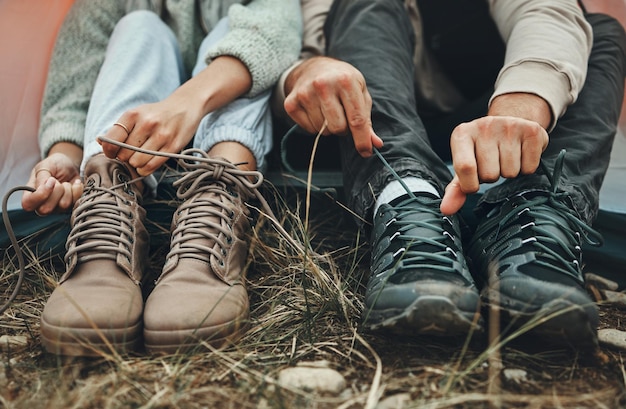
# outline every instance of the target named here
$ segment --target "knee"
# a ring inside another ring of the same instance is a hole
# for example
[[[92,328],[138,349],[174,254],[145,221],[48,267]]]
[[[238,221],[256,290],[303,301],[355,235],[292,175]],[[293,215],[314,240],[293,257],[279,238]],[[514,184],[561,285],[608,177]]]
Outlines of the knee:
[[[120,19],[115,28],[116,31],[132,32],[139,36],[143,33],[153,35],[173,35],[170,29],[155,12],[147,10],[137,10],[129,13]]]
[[[586,17],[592,27],[594,35],[594,46],[599,43],[612,44],[616,51],[623,55],[626,54],[626,31],[620,22],[611,16],[603,14],[591,14]]]
[[[594,61],[600,60],[604,61],[609,60],[614,61],[615,67],[620,67],[622,71],[622,75],[626,77],[626,33],[621,23],[614,18],[604,14],[588,14],[587,19],[592,27],[594,36],[592,53],[590,58]]]

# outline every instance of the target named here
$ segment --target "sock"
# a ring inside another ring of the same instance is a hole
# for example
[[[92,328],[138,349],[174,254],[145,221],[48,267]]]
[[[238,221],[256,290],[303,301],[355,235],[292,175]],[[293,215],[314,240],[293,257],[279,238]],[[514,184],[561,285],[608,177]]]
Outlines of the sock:
[[[407,194],[406,190],[399,181],[394,180],[385,187],[376,200],[374,208],[374,213],[375,215],[380,205],[384,203],[389,203],[395,199]],[[402,179],[412,193],[418,193],[423,192],[432,194],[437,197],[440,197],[440,195],[435,187],[429,182],[423,179],[415,177],[407,177]]]

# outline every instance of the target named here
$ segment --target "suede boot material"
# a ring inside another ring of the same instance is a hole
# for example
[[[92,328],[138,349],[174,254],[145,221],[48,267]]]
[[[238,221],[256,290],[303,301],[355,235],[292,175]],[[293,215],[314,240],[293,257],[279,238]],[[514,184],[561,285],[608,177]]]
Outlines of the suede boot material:
[[[44,307],[41,319],[42,343],[49,352],[64,355],[95,355],[112,352],[111,348],[117,352],[124,353],[135,349],[141,341],[143,300],[140,285],[149,248],[149,237],[144,226],[145,211],[141,206],[142,195],[134,184],[129,184],[129,172],[121,162],[98,155],[89,160],[85,170],[86,180],[83,195],[75,204],[71,218],[72,228],[67,240],[66,271]]]
[[[188,173],[175,183],[178,187],[178,197],[183,200],[173,218],[171,245],[162,273],[147,301],[144,313],[144,335],[146,350],[155,353],[171,353],[190,350],[206,342],[213,346],[219,346],[238,337],[249,316],[249,302],[244,280],[248,249],[248,235],[250,231],[249,211],[243,201],[249,196],[246,176],[234,176],[229,172],[238,172],[237,168],[228,162],[216,160]]]

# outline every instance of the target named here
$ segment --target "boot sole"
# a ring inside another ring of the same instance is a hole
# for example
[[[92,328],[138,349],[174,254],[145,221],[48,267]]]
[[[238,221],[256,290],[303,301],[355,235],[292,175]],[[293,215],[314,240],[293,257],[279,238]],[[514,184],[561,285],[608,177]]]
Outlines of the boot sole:
[[[141,344],[141,332],[142,324],[138,323],[132,326],[116,330],[106,329],[98,330],[90,328],[77,329],[54,326],[46,323],[42,318],[41,325],[41,342],[47,352],[58,355],[96,357],[112,353],[125,354],[137,351]]]
[[[370,331],[387,331],[399,334],[410,335],[422,335],[451,336],[466,335],[472,332],[483,332],[483,320],[478,307],[475,311],[461,311],[448,297],[435,295],[425,295],[419,297],[408,307],[398,313],[394,310],[369,310],[364,326]]]
[[[144,329],[144,338],[146,351],[151,354],[166,354],[191,353],[200,350],[209,350],[212,348],[219,348],[232,343],[240,339],[247,326],[247,322],[241,321],[238,323],[229,323],[208,328],[204,328],[173,331]]]
[[[574,348],[591,349],[598,347],[597,329],[592,325],[592,318],[586,310],[580,305],[565,299],[557,299],[547,303],[539,308],[524,303],[512,298],[501,295],[501,305],[495,307],[500,314],[501,328],[503,332],[508,333],[519,331],[521,336],[529,336],[556,345],[566,345]],[[514,307],[512,308],[503,307],[502,304]]]

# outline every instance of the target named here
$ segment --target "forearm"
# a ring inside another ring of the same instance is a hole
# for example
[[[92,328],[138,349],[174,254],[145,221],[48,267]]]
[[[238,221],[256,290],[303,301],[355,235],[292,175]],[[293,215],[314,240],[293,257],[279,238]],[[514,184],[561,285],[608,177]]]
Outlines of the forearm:
[[[585,79],[587,68],[587,61],[591,48],[593,35],[591,30],[575,0],[529,0],[521,2],[490,0],[491,11],[494,19],[507,46],[506,60],[495,85],[494,97],[503,94],[521,92],[539,95],[548,103],[552,111],[552,121],[548,128],[553,128],[557,120],[576,99]],[[542,7],[545,12],[537,12]]]
[[[171,97],[178,99],[183,103],[192,106],[200,107],[200,116],[203,116],[213,111],[226,105],[248,92],[252,84],[252,77],[246,66],[238,58],[227,56],[221,56],[212,61],[204,70],[185,83],[174,92]]]

